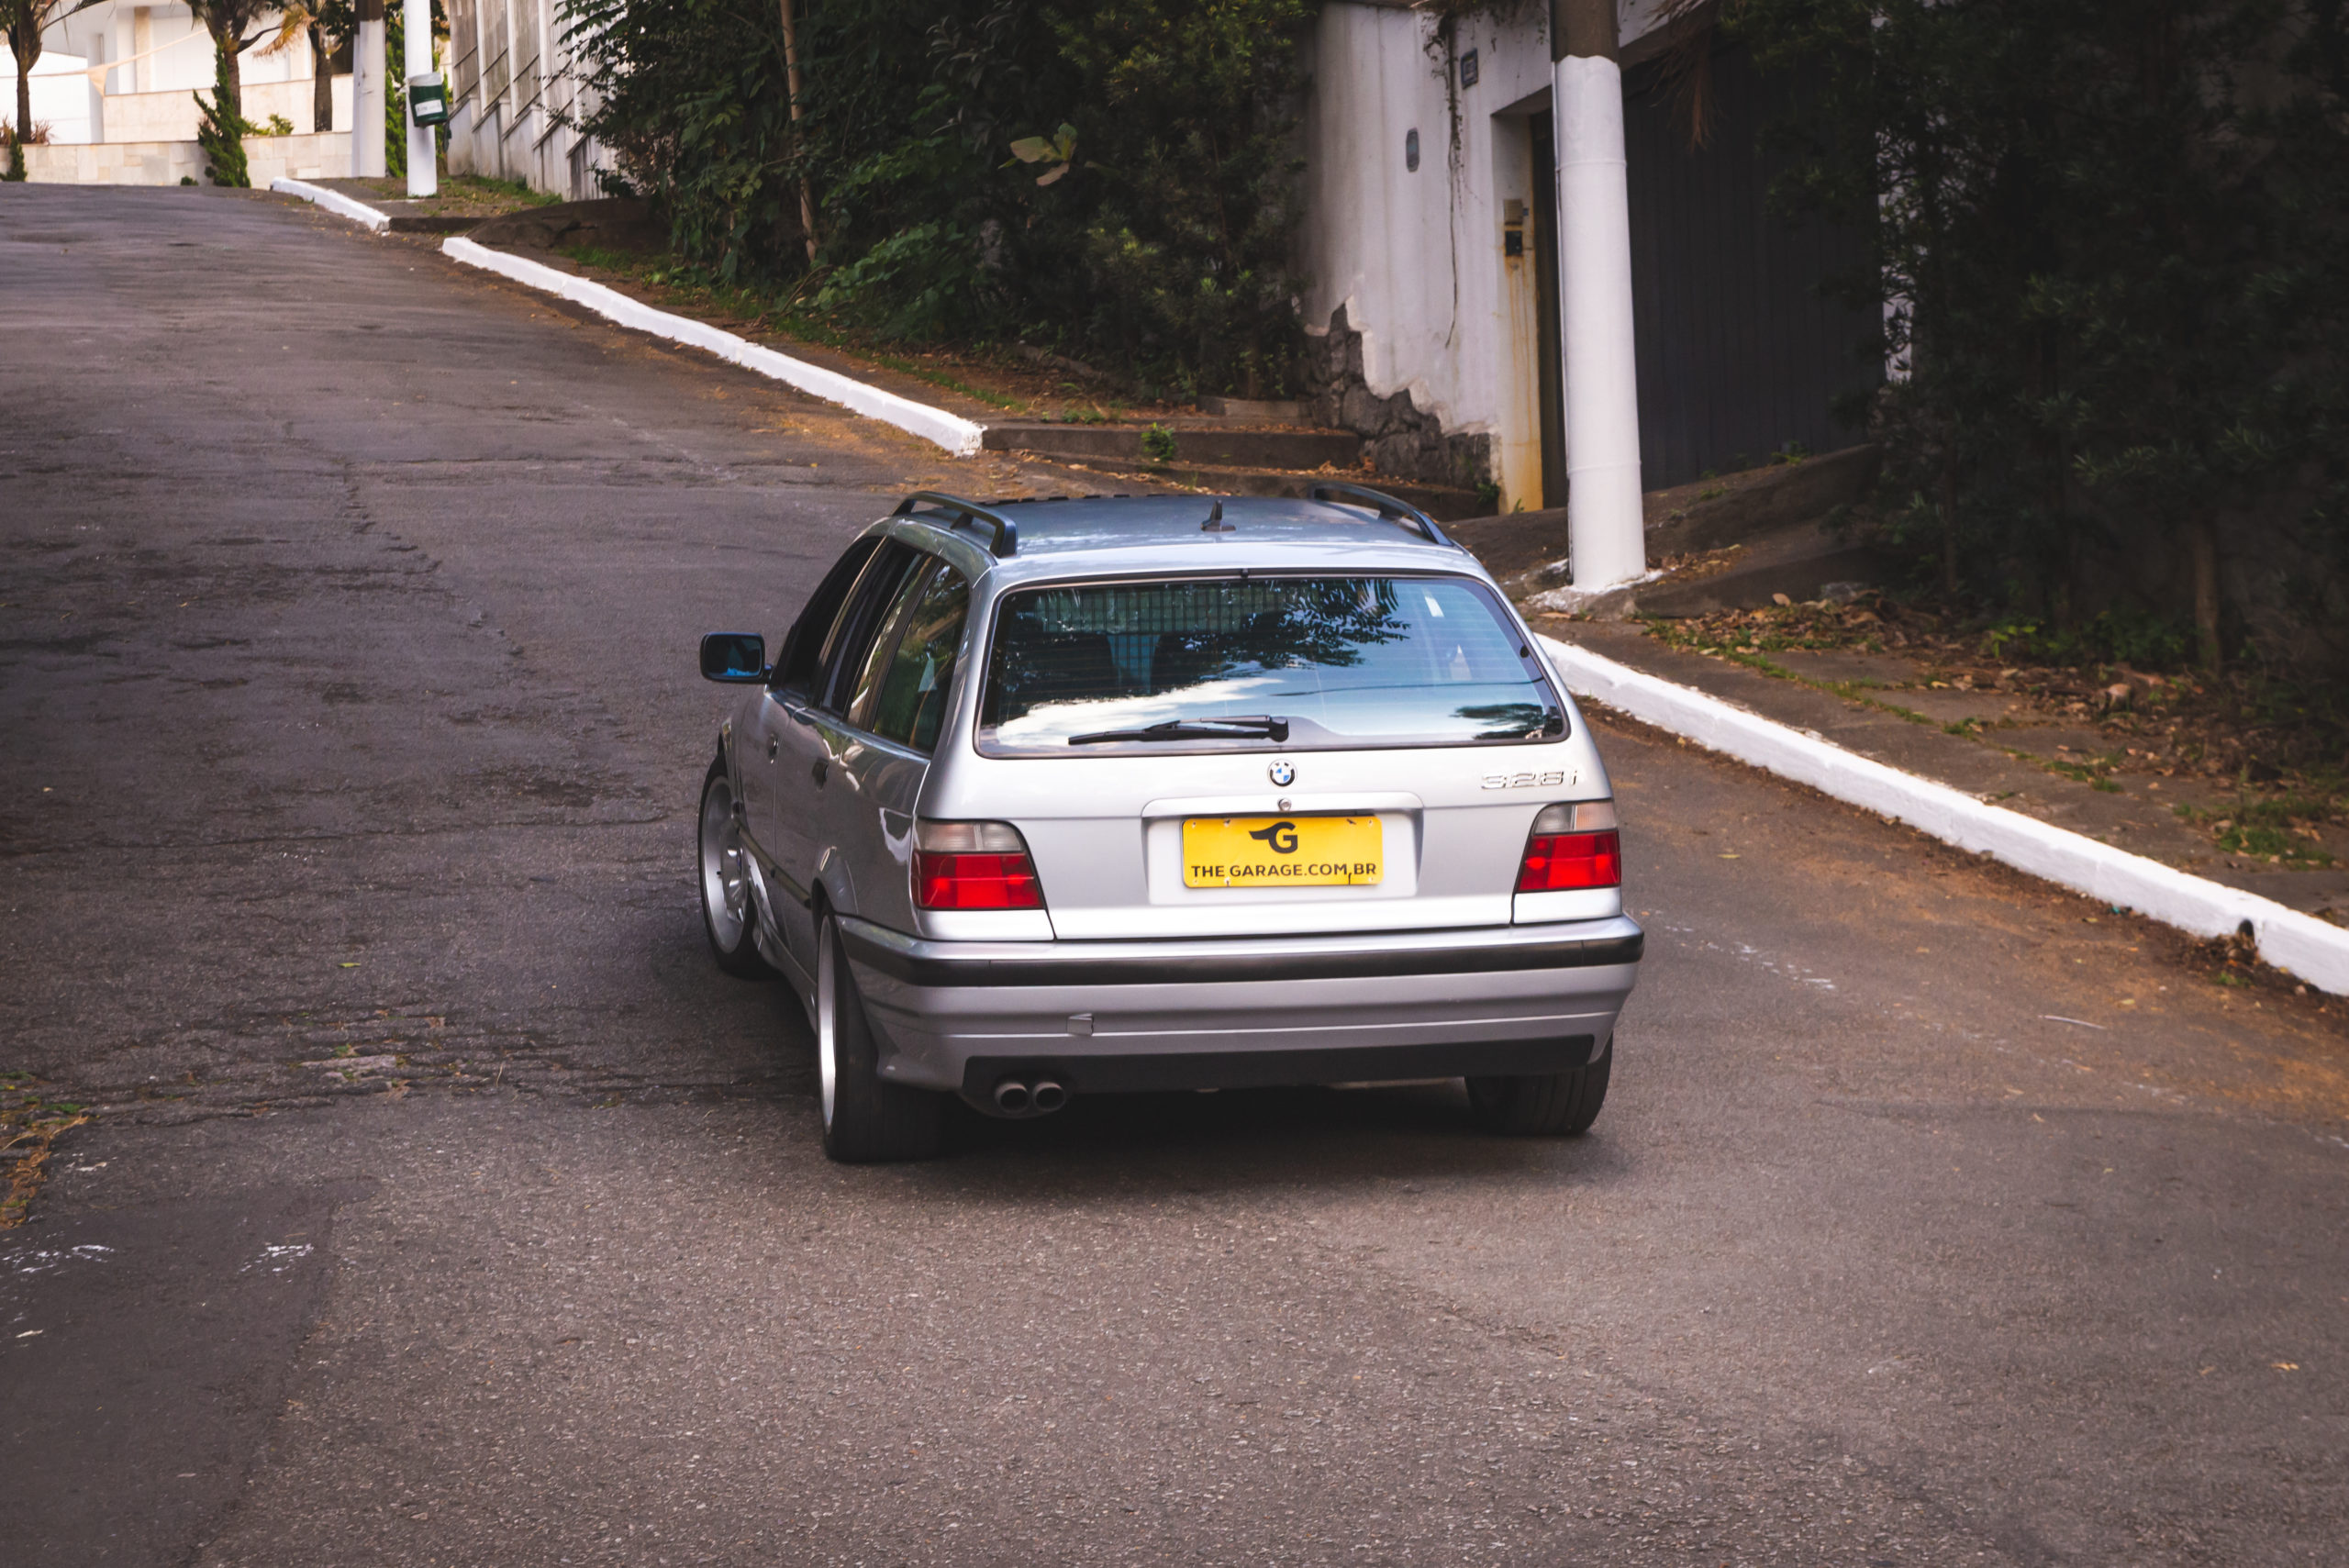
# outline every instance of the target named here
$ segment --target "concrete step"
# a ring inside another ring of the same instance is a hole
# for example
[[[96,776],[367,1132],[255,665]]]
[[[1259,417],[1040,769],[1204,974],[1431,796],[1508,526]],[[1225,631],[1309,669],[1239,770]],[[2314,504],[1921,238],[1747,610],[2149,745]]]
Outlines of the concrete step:
[[[1304,424],[1304,405],[1298,401],[1253,400],[1207,395],[1198,399],[1198,406],[1207,414],[1290,425]]]
[[[1780,592],[1797,599],[1815,598],[1825,584],[1844,582],[1881,584],[1899,568],[1898,561],[1877,547],[1826,533],[1821,519],[1864,496],[1876,472],[1877,450],[1865,445],[1792,464],[1778,464],[1647,493],[1643,499],[1646,556],[1651,564],[1740,544],[1742,552],[1697,577],[1678,577],[1616,595],[1593,610],[1674,616],[1761,606]],[[1523,596],[1568,584],[1568,509],[1557,507],[1466,521],[1452,530],[1514,595]]]
[[[1903,562],[1884,547],[1866,540],[1841,538],[1817,521],[1799,523],[1752,538],[1719,570],[1696,578],[1670,579],[1636,590],[1631,596],[1637,615],[1670,617],[1692,617],[1727,609],[1752,610],[1772,603],[1779,594],[1798,602],[1818,599],[1837,584],[1878,585],[1896,581]]]
[[[1862,445],[1790,463],[1778,463],[1649,492],[1642,499],[1649,560],[1721,548],[1785,526],[1819,517],[1838,506],[1861,500],[1874,481],[1881,455],[1876,446]]]
[[[390,231],[439,234],[458,234],[469,232],[484,221],[478,217],[424,214],[403,210],[406,204],[393,202],[377,202],[373,205],[388,216]]]
[[[470,236],[479,243],[507,250],[552,251],[563,247],[590,246],[619,251],[665,251],[669,233],[648,202],[635,198],[598,198],[526,208],[487,218]]]
[[[1163,424],[1175,442],[1173,463],[1269,470],[1314,470],[1325,463],[1350,469],[1358,460],[1362,439],[1352,431],[1307,428],[1271,428],[1211,420],[1177,419]],[[1149,462],[1141,442],[1152,426],[1043,422],[1006,422],[988,426],[982,439],[985,450],[1020,452],[1087,463]]]

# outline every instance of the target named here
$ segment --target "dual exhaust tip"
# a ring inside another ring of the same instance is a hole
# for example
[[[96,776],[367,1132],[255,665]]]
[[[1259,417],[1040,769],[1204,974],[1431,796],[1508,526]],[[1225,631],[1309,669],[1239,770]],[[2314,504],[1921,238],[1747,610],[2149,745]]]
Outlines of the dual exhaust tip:
[[[1008,1075],[996,1083],[992,1092],[992,1099],[996,1113],[1007,1118],[1022,1118],[1044,1116],[1058,1111],[1067,1104],[1070,1095],[1062,1084],[1049,1077],[1025,1078]]]

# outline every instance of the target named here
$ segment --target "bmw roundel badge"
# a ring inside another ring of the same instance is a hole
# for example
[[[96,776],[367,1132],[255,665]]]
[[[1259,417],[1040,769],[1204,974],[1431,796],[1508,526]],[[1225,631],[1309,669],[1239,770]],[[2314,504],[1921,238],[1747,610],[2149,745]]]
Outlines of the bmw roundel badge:
[[[1296,769],[1290,762],[1285,759],[1274,762],[1269,767],[1270,779],[1276,786],[1286,787],[1294,782],[1296,775]]]

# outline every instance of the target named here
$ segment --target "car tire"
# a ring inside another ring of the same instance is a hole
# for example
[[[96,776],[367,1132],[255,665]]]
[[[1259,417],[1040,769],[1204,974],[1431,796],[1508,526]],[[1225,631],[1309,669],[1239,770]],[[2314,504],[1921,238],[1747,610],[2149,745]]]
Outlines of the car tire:
[[[748,850],[743,842],[729,774],[722,753],[711,763],[702,789],[697,841],[697,862],[705,929],[715,962],[725,973],[745,978],[763,977],[773,973],[757,948],[757,906],[749,878]]]
[[[818,922],[816,1014],[824,1151],[833,1161],[854,1163],[927,1159],[939,1152],[944,1126],[945,1096],[889,1082],[879,1071],[878,1049],[847,956],[838,919],[827,909]]]
[[[1518,1136],[1568,1136],[1583,1134],[1596,1119],[1606,1098],[1612,1057],[1611,1042],[1606,1054],[1585,1067],[1556,1074],[1467,1078],[1467,1086],[1474,1116],[1480,1127],[1489,1131]]]

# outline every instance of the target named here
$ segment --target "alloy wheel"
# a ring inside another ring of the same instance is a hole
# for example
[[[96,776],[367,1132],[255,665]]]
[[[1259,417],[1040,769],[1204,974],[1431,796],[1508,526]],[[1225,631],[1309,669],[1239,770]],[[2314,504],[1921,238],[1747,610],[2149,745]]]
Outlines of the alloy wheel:
[[[747,865],[729,784],[721,776],[712,779],[703,796],[700,828],[701,871],[706,910],[714,940],[723,948],[730,951],[740,945],[750,913],[750,894]]]
[[[822,1122],[829,1129],[833,1123],[838,1076],[836,964],[837,923],[828,916],[819,924],[816,982],[817,991],[817,1026]]]

